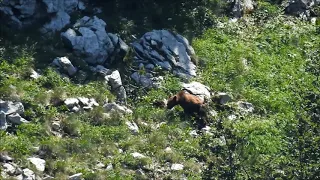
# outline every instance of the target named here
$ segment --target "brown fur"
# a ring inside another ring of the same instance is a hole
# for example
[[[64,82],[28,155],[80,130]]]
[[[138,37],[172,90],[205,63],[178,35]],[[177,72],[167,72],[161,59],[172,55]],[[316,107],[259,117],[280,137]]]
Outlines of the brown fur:
[[[185,113],[188,114],[194,115],[194,114],[198,115],[197,122],[199,130],[200,129],[207,125],[207,118],[206,107],[203,101],[198,97],[192,94],[188,93],[183,90],[177,94],[169,98],[167,102],[167,107],[168,109],[172,109],[174,106],[179,105],[183,108]]]
[[[198,97],[192,94],[186,92],[182,90],[177,94],[169,98],[167,103],[167,107],[168,109],[172,109],[174,106],[179,105],[183,108],[185,112],[190,114],[195,113],[199,113],[201,109],[201,108],[204,104],[204,102]]]

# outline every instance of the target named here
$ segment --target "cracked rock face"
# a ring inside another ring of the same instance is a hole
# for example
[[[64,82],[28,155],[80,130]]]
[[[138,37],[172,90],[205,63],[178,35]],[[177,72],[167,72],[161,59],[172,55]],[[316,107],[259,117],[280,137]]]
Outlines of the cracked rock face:
[[[64,11],[68,13],[70,13],[74,11],[78,6],[79,2],[79,0],[41,0],[45,3],[47,10],[48,13],[52,13],[60,11]]]
[[[175,74],[180,77],[189,78],[196,76],[196,65],[192,62],[192,58],[195,54],[194,50],[189,44],[188,40],[181,35],[172,33],[166,30],[154,30],[145,34],[144,34],[142,38],[136,42],[132,43],[133,48],[135,52],[135,56],[134,61],[138,63],[142,63],[145,65],[152,64],[152,65],[160,67],[165,70],[171,71]]]
[[[77,21],[74,25],[73,28],[69,28],[66,32],[61,33],[62,39],[65,45],[73,49],[75,54],[79,56],[84,56],[85,61],[91,64],[104,64],[107,59],[112,57],[119,53],[124,51],[124,52],[128,51],[127,45],[116,35],[106,32],[105,28],[107,24],[102,20],[95,16],[92,18],[85,16]]]
[[[55,14],[55,15],[51,20],[51,21],[45,24],[41,30],[40,28],[41,33],[45,34],[49,34],[49,35],[57,31],[59,31],[64,28],[64,27],[70,23],[70,17],[67,13],[63,11],[60,11]]]

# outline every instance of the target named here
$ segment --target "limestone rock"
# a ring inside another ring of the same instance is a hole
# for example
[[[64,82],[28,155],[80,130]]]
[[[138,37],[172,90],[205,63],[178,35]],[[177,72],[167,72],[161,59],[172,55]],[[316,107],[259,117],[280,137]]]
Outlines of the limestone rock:
[[[35,166],[38,171],[42,172],[46,169],[45,168],[46,161],[42,159],[34,157],[26,159],[28,160]]]
[[[65,32],[61,33],[62,40],[65,44],[73,49],[76,55],[83,56],[85,61],[91,64],[103,64],[106,60],[111,58],[120,53],[124,47],[124,42],[117,36],[106,32],[105,28],[107,24],[102,20],[95,16],[92,18],[85,16],[77,21],[74,25]]]
[[[40,30],[43,34],[51,34],[57,31],[59,31],[64,28],[64,27],[70,23],[70,17],[66,12],[62,11],[58,11],[55,15],[51,20],[51,21],[45,24]]]
[[[103,106],[103,107],[105,110],[105,112],[110,113],[116,113],[122,115],[128,114],[132,114],[132,110],[131,110],[128,108],[124,106],[119,105],[115,103],[108,103]]]
[[[82,175],[82,173],[79,173],[75,174],[71,176],[69,176],[69,180],[81,180],[82,178],[83,173]]]
[[[36,180],[36,178],[35,174],[32,170],[25,168],[27,169],[23,169],[23,180]]]
[[[176,171],[178,171],[183,170],[184,166],[185,165],[179,164],[172,164],[171,166],[171,170]]]
[[[192,62],[192,58],[195,54],[193,48],[189,44],[188,40],[178,34],[175,34],[166,30],[153,30],[153,31],[145,33],[142,38],[132,44],[133,48],[135,52],[135,62],[143,62],[147,65],[148,64],[153,64],[154,66],[158,66],[165,70],[170,71],[179,76],[189,78],[196,76],[196,65]]]
[[[131,122],[127,121],[126,124],[127,125],[129,130],[132,130],[130,131],[134,134],[138,134],[139,133],[139,129],[136,123],[135,122]]]
[[[182,84],[183,89],[187,90],[189,92],[194,95],[198,96],[199,98],[203,100],[207,99],[207,100],[211,98],[210,92],[210,88],[198,82],[192,81],[194,82],[188,83],[186,83]]]
[[[77,72],[77,70],[72,64],[70,60],[66,57],[58,57],[54,59],[53,64],[60,68],[69,75],[72,76]]]
[[[20,116],[18,113],[12,113],[14,114],[7,115],[7,122],[11,122],[12,124],[19,125],[23,123],[28,123],[30,122]]]

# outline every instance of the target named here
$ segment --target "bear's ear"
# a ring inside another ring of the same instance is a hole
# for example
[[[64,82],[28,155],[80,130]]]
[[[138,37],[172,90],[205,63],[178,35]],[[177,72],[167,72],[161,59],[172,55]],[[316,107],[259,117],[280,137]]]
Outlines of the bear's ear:
[[[177,101],[177,97],[176,94],[173,98],[174,101]]]

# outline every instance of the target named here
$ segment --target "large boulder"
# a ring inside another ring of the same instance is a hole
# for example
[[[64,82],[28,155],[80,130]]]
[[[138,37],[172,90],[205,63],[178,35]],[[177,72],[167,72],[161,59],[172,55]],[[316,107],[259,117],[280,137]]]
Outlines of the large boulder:
[[[73,76],[77,71],[77,70],[73,65],[70,60],[66,57],[58,57],[54,59],[53,64],[54,65],[58,67],[64,72],[71,76]]]
[[[46,34],[50,35],[55,32],[58,31],[62,30],[64,27],[70,23],[70,17],[67,13],[63,11],[58,11],[53,17],[50,22],[46,23],[40,31],[44,34]]]
[[[289,0],[287,4],[286,5],[285,12],[288,14],[294,15],[306,18],[309,18],[311,15],[311,9],[317,5],[319,5],[320,4],[320,0]]]
[[[190,46],[188,40],[182,36],[171,32],[166,30],[154,30],[145,34],[137,41],[132,43],[133,48],[135,52],[135,56],[134,61],[138,64],[142,63],[146,65],[151,64],[158,66],[165,70],[170,71],[179,76],[186,78],[190,78],[196,75],[196,66],[192,59],[195,55],[194,49]]]
[[[78,9],[79,0],[42,0],[45,5],[46,5],[46,9],[48,13],[55,13],[61,11],[65,11],[65,12],[69,13],[73,12],[77,7]]]
[[[255,3],[253,0],[233,0],[232,13],[235,18],[239,18],[243,16],[245,14],[251,13],[254,9]]]
[[[208,100],[211,98],[210,88],[198,82],[194,82],[196,81],[189,83],[184,83],[182,84],[182,88],[183,90],[187,90],[190,93],[199,97],[200,99],[205,100],[205,99]]]
[[[85,16],[77,21],[74,25],[73,28],[69,28],[66,32],[61,33],[62,39],[66,46],[68,46],[74,50],[75,54],[79,56],[83,56],[85,61],[91,64],[103,64],[108,58],[110,59],[118,53],[120,52],[127,51],[128,49],[125,43],[117,36],[111,33],[107,33],[105,29],[106,23],[102,20],[95,16],[92,18]]]
[[[105,79],[105,83],[111,86],[113,93],[114,91],[117,96],[117,99],[121,102],[126,102],[127,96],[126,91],[122,83],[120,72],[117,70],[111,71],[113,70],[108,69],[103,66],[99,65],[95,66],[97,67],[91,67],[91,70],[96,73],[97,73]]]

